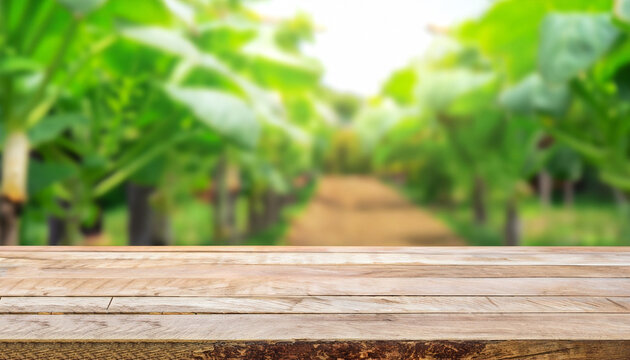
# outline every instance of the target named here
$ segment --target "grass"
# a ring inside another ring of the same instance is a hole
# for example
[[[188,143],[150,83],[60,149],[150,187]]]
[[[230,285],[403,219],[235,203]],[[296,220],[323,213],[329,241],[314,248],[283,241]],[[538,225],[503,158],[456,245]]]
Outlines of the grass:
[[[624,228],[624,217],[613,204],[599,203],[594,203],[587,201],[577,201],[573,208],[566,208],[562,205],[554,205],[547,208],[541,207],[538,202],[532,199],[522,203],[520,209],[523,239],[522,244],[526,246],[626,246],[630,245],[630,241]],[[472,222],[472,215],[469,207],[461,206],[455,209],[443,210],[437,210],[437,214],[459,235],[475,246],[494,246],[503,245],[503,232],[504,216],[501,204],[489,207],[489,221],[485,227],[479,227]]]
[[[622,212],[614,203],[583,197],[578,197],[573,208],[568,208],[558,202],[544,209],[540,204],[537,199],[532,197],[521,202],[519,208],[522,224],[522,245],[529,246],[630,246],[630,227],[627,223],[630,217]],[[504,245],[503,231],[504,221],[504,211],[503,204],[497,203],[490,205],[488,209],[488,222],[486,226],[481,227],[473,223],[472,207],[468,204],[446,207],[427,206],[419,201],[419,197],[409,188],[397,188],[415,203],[430,209],[440,218],[457,234],[473,246],[499,246]]]
[[[175,205],[171,215],[171,223],[174,241],[173,245],[180,246],[207,245],[218,245],[213,239],[213,220],[212,207],[208,204],[193,197]],[[314,181],[296,193],[297,202],[284,208],[279,222],[256,235],[243,239],[242,245],[279,245],[283,240],[290,226],[291,221],[306,205],[316,189],[316,185]],[[127,220],[128,216],[126,207],[122,206],[110,209],[105,213],[104,224],[104,232],[107,243],[111,245],[124,245],[128,244],[127,235]],[[21,245],[47,245],[47,228],[45,215],[37,210],[25,214],[22,227]],[[237,227],[243,231],[246,227],[248,210],[246,199],[240,199],[237,204]]]

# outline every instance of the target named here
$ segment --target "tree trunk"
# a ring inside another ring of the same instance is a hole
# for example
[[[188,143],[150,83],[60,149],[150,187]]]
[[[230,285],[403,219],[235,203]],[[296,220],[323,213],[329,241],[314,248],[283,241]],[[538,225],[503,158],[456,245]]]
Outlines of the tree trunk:
[[[49,216],[47,221],[48,225],[48,246],[55,246],[62,245],[68,238],[68,229],[67,218],[55,215]],[[67,210],[70,205],[67,201],[61,200],[56,201],[62,209]]]
[[[619,190],[618,188],[612,187],[612,190],[615,201],[619,209],[623,211],[627,209],[629,205],[629,201],[626,195],[623,191]]]
[[[542,207],[546,208],[550,206],[551,202],[552,193],[553,187],[553,180],[550,174],[546,171],[541,171],[538,176],[538,188],[540,203]]]
[[[164,246],[170,244],[170,222],[164,211],[160,211],[151,203],[151,199],[155,192],[155,186],[147,186],[130,183],[127,187],[127,200],[129,215],[128,231],[129,245],[136,246]]]
[[[268,190],[265,194],[264,205],[265,203],[264,209],[265,208],[264,212],[265,218],[265,227],[269,227],[278,222],[280,216],[279,196],[272,190]]]
[[[48,230],[48,246],[56,246],[61,245],[66,237],[66,220],[57,216],[49,216],[47,220]]]
[[[567,180],[563,182],[563,189],[564,203],[565,207],[570,208],[572,208],[574,204],[574,187],[575,183],[571,180]]]
[[[239,191],[235,191],[228,194],[228,200],[226,210],[227,211],[226,218],[227,237],[227,241],[229,245],[239,245],[242,238],[242,234],[240,234],[237,228],[237,221],[236,216],[237,204],[239,196]]]
[[[19,231],[20,217],[22,206],[21,204],[13,202],[5,197],[0,197],[0,245],[11,246],[15,246],[19,245]]]
[[[628,221],[622,221],[622,223],[619,236],[622,238],[630,238],[630,203],[626,194],[621,190],[612,186],[613,195],[617,204],[618,210],[623,219]]]
[[[480,177],[476,177],[473,192],[473,202],[475,222],[478,226],[482,226],[486,225],[487,220],[486,201],[486,188],[485,181]]]
[[[507,246],[519,246],[521,241],[521,223],[519,218],[518,209],[517,203],[515,199],[510,199],[506,207],[505,235],[505,242]]]
[[[297,201],[297,196],[294,191],[291,191],[291,192],[283,196],[284,200],[283,201],[283,207],[286,207],[294,205]]]
[[[224,154],[219,159],[214,171],[213,178],[213,197],[214,231],[214,239],[219,242],[229,242],[234,241],[235,234],[234,227],[234,198],[230,194],[228,186],[228,178],[227,160]]]
[[[5,141],[2,165],[2,185],[0,199],[0,245],[19,245],[19,221],[23,205],[26,201],[27,195],[27,182],[29,151],[30,146],[28,138],[24,132],[17,131],[8,134]]]
[[[260,198],[253,192],[248,195],[248,233],[250,236],[256,234],[264,229],[264,213],[261,208]]]

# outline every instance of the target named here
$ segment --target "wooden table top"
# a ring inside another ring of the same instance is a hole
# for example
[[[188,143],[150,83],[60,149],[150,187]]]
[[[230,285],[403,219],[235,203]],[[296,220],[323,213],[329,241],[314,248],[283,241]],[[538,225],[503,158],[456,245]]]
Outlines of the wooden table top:
[[[114,358],[168,358],[226,359],[231,358],[328,358],[332,359],[405,358],[488,358],[530,355],[534,358],[630,358],[630,248],[416,248],[166,247],[162,248],[6,247],[0,249],[0,358],[80,358],[89,353]]]

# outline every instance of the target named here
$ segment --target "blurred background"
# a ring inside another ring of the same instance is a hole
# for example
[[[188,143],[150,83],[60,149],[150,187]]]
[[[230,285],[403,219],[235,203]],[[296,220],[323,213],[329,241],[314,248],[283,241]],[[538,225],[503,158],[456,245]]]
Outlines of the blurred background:
[[[1,245],[362,245],[383,246],[512,245],[617,246],[630,244],[630,0],[343,0],[0,0],[0,143],[1,159],[0,236]]]

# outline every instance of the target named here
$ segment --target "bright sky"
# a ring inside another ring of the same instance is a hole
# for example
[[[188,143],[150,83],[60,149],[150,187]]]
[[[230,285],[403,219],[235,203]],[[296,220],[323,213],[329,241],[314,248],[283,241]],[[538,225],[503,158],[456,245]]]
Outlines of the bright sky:
[[[491,0],[267,0],[251,4],[262,15],[273,17],[290,17],[300,11],[310,14],[317,25],[324,30],[317,33],[315,44],[305,47],[304,51],[322,62],[325,68],[324,83],[338,90],[351,92],[363,95],[371,95],[378,92],[382,84],[393,71],[408,64],[411,59],[423,54],[431,42],[431,36],[426,29],[429,24],[444,26],[455,24],[468,18],[480,15]]]

